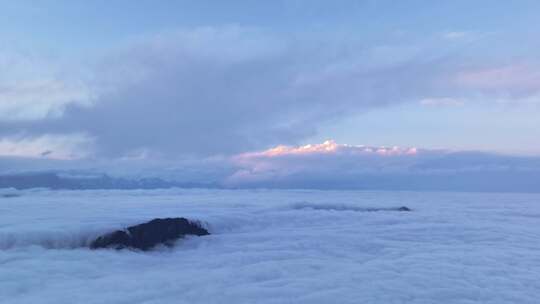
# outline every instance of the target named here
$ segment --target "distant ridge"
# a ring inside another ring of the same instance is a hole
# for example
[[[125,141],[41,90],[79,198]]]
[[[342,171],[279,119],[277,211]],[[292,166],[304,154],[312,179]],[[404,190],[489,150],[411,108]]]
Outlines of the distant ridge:
[[[106,174],[83,176],[72,176],[56,172],[30,172],[26,173],[6,174],[0,175],[0,188],[30,189],[33,188],[47,188],[57,190],[65,189],[70,190],[99,189],[149,189],[172,188],[176,187],[183,188],[217,188],[218,186],[213,184],[168,181],[158,178],[142,178],[138,179],[122,178],[112,177]]]
[[[507,192],[540,193],[540,171],[529,171],[497,172],[475,171],[457,172],[436,172],[412,174],[403,173],[387,174],[377,174],[337,175],[321,176],[301,174],[286,176],[279,179],[248,182],[232,185],[223,182],[218,179],[206,182],[178,180],[169,180],[158,177],[115,177],[104,173],[72,171],[41,171],[0,174],[0,188],[12,188],[20,190],[35,188],[47,188],[53,190],[115,190],[186,188],[227,189],[292,189],[341,190],[417,191],[484,192]]]

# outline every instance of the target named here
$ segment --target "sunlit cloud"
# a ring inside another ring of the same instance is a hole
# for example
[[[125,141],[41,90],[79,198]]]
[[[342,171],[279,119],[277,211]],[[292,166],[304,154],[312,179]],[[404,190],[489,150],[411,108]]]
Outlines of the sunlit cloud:
[[[320,144],[311,144],[300,146],[289,146],[281,145],[267,150],[240,154],[231,158],[232,163],[238,167],[237,171],[226,179],[225,184],[240,184],[258,182],[267,182],[284,179],[297,175],[313,176],[332,176],[354,172],[391,171],[410,164],[422,150],[413,147],[409,148],[393,147],[382,147],[358,145],[339,144],[332,140],[328,140]]]
[[[464,191],[538,191],[537,181],[540,176],[540,157],[512,156],[470,151],[440,150],[409,148],[364,146],[341,144],[332,141],[302,146],[286,146],[255,152],[243,153],[232,156],[167,160],[154,157],[147,158],[144,151],[134,151],[133,155],[110,160],[97,159],[91,154],[92,142],[73,135],[69,136],[49,136],[37,138],[13,138],[0,140],[0,171],[9,173],[48,170],[73,174],[97,174],[103,173],[126,178],[156,177],[168,180],[229,188],[298,188],[321,189],[360,189]]]
[[[367,154],[390,155],[411,155],[417,153],[417,149],[413,147],[411,148],[401,148],[396,146],[390,147],[379,147],[359,145],[339,144],[332,140],[328,140],[320,144],[309,144],[301,146],[290,146],[282,145],[259,152],[254,152],[241,154],[236,158],[268,157],[275,157],[291,155],[327,154],[337,154],[341,153],[354,154]]]
[[[330,140],[323,143],[300,146],[282,146],[258,152],[242,153],[230,159],[236,170],[222,180],[222,185],[229,187],[259,187],[337,189],[415,189],[477,191],[531,191],[535,189],[531,179],[540,176],[540,158],[499,155],[484,152],[390,147],[379,147],[339,144]],[[486,184],[485,179],[494,182]]]

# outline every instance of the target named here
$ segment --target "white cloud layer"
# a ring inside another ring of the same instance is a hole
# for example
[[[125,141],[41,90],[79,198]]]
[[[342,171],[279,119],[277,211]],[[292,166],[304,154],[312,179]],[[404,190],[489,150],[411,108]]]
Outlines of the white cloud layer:
[[[535,304],[538,298],[539,250],[538,234],[539,194],[500,194],[326,191],[176,190],[145,191],[23,191],[21,197],[1,199],[2,207],[2,225],[0,231],[0,302],[11,303],[189,303],[284,303],[305,304],[402,303]],[[179,241],[175,248],[146,253],[109,250],[93,251],[78,247],[100,233],[144,222],[156,217],[177,217],[177,215],[206,222],[212,235]],[[413,212],[384,211],[404,205]],[[377,212],[364,212],[370,208],[382,208]]]

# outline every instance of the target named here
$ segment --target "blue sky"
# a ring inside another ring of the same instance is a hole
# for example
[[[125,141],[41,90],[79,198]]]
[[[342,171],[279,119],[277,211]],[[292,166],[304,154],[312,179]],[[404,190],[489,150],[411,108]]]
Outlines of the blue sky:
[[[45,160],[86,160],[113,161],[141,159],[167,161],[233,156],[255,151],[263,151],[279,145],[296,146],[321,143],[328,139],[347,145],[415,147],[428,150],[469,151],[535,156],[540,154],[540,69],[537,13],[540,9],[538,1],[493,2],[487,1],[95,1],[0,1],[3,16],[0,20],[0,130],[0,156]]]

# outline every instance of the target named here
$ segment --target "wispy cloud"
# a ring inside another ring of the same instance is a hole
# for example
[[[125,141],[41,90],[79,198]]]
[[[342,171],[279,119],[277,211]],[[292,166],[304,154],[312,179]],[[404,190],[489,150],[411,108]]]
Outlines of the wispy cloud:
[[[446,39],[461,39],[468,36],[469,34],[468,32],[462,31],[450,31],[442,34],[442,37]]]
[[[540,66],[535,63],[526,64],[519,63],[507,65],[466,70],[457,74],[455,81],[458,85],[468,89],[477,90],[486,94],[499,95],[505,94],[510,98],[518,98],[540,93]]]
[[[437,98],[427,98],[420,100],[420,104],[424,106],[435,107],[450,107],[463,106],[467,103],[466,102],[462,100],[454,98],[443,97]]]
[[[466,31],[460,30],[462,31],[447,31],[442,33],[441,35],[442,39],[455,42],[462,42],[469,43],[477,41],[489,35],[485,33],[481,33],[473,31]]]
[[[64,160],[70,160],[84,158],[88,157],[92,152],[92,139],[82,134],[70,134],[68,135],[44,135],[36,137],[16,136],[5,137],[0,139],[0,157],[36,158]]]

